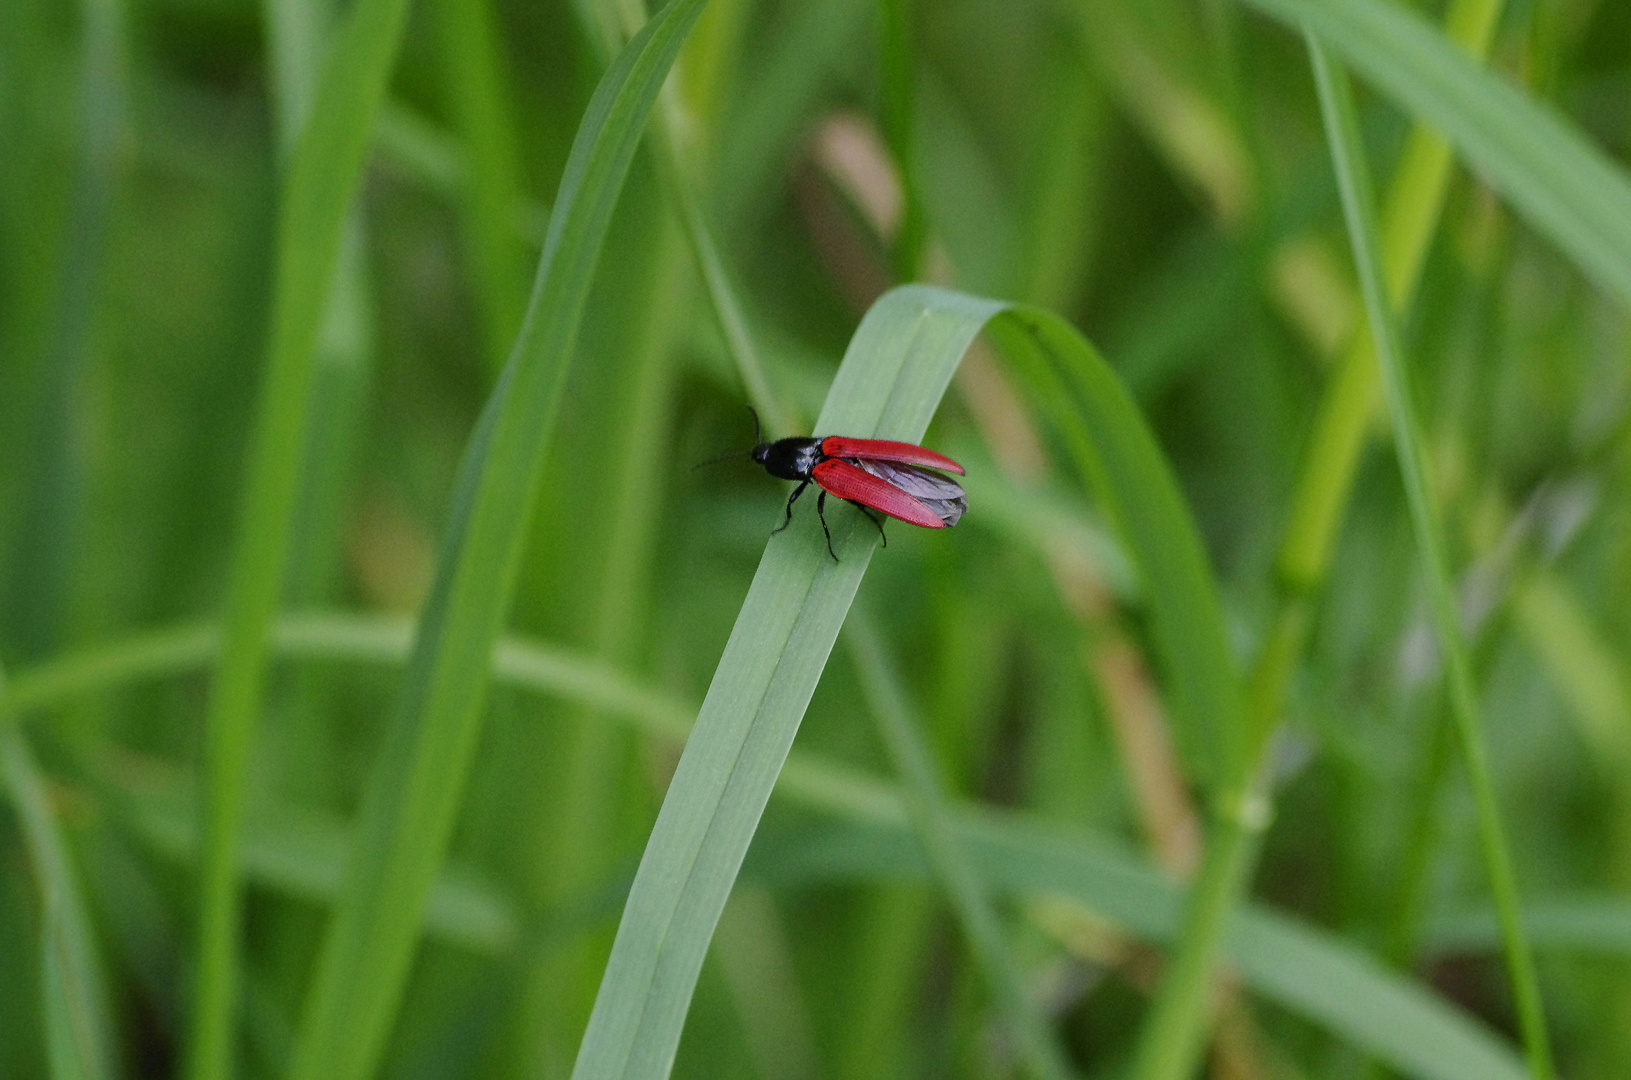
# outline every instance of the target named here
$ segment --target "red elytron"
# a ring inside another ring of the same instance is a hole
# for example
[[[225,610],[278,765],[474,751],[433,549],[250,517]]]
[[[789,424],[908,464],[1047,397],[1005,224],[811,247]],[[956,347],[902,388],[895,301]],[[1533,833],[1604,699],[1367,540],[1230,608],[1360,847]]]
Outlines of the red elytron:
[[[892,441],[831,436],[787,439],[757,443],[752,452],[753,459],[774,476],[799,482],[787,501],[784,522],[774,532],[782,531],[790,523],[793,504],[812,481],[822,490],[816,505],[831,556],[837,560],[823,512],[827,494],[857,504],[882,532],[882,524],[867,508],[925,528],[948,528],[955,525],[967,509],[966,494],[959,484],[934,469],[963,475],[964,469],[950,458],[914,444]]]

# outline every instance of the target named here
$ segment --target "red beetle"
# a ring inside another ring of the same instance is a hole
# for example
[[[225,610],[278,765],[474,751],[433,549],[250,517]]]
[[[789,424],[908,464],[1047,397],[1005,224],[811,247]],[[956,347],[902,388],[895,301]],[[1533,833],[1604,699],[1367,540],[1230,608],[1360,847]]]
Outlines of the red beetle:
[[[868,509],[926,528],[954,527],[967,509],[966,493],[959,484],[936,470],[964,475],[964,468],[948,457],[913,444],[892,441],[829,436],[788,438],[756,444],[751,457],[773,476],[800,482],[787,501],[784,522],[772,532],[780,532],[790,523],[793,504],[812,481],[822,490],[816,505],[831,556],[837,560],[823,513],[827,494],[857,504],[883,535],[882,523]]]

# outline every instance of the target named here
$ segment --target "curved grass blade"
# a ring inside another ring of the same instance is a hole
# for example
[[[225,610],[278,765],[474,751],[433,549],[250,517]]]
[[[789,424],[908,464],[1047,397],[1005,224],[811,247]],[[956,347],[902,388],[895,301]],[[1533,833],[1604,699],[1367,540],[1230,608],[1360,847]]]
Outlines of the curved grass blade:
[[[710,935],[877,538],[866,528],[856,534],[858,515],[844,512],[835,531],[838,565],[819,558],[824,545],[810,527],[795,530],[769,544],[647,845],[576,1066],[575,1077],[666,1077]],[[1031,379],[1043,404],[1065,402],[1054,411],[1084,473],[1102,491],[1146,581],[1156,639],[1160,641],[1198,770],[1214,781],[1224,801],[1241,778],[1240,701],[1213,587],[1196,534],[1150,435],[1117,379],[1073,329],[1054,316],[920,285],[893,290],[872,307],[851,344],[815,429],[916,441],[920,437],[949,378],[975,334],[987,327]]]
[[[1346,73],[1329,58],[1317,34],[1310,28],[1307,38],[1352,249],[1395,433],[1395,444],[1417,544],[1423,560],[1431,609],[1465,766],[1472,786],[1487,872],[1502,926],[1508,968],[1529,1061],[1536,1080],[1548,1080],[1555,1072],[1533,956],[1522,927],[1516,883],[1485,744],[1480,704],[1463,635],[1438,512],[1431,493],[1424,440],[1388,299],[1378,245],[1373,191]]]
[[[1135,566],[1175,722],[1175,733],[1190,775],[1201,779],[1218,798],[1229,798],[1244,780],[1243,705],[1213,579],[1201,541],[1163,456],[1123,384],[1092,347],[1064,320],[1034,308],[1015,308],[992,322],[988,332],[1012,364],[1031,400],[1056,429],[1083,483],[1097,494]]]
[[[1485,70],[1414,13],[1386,0],[1241,0],[1298,30],[1305,27],[1406,110],[1437,128],[1472,168],[1503,194],[1515,210],[1570,257],[1587,277],[1631,305],[1631,177],[1555,112]]]
[[[707,0],[677,0],[651,19],[607,71],[588,107],[563,174],[535,285],[520,336],[464,455],[434,583],[383,752],[366,794],[348,881],[323,945],[292,1056],[290,1075],[297,1080],[359,1080],[372,1074],[382,1051],[412,961],[423,909],[444,852],[476,740],[491,656],[510,598],[541,463],[600,249],[616,202],[659,89],[686,34]]]
[[[277,607],[296,519],[300,469],[309,423],[319,335],[340,248],[344,217],[360,179],[370,137],[405,18],[406,0],[357,0],[343,23],[312,100],[310,115],[290,156],[280,210],[267,365],[251,445],[230,580],[225,645],[211,690],[204,737],[203,857],[200,870],[199,954],[188,1055],[188,1071],[200,1080],[226,1077],[231,1071],[237,976],[238,901],[237,842],[250,749],[260,712],[268,655],[267,635]]]
[[[1248,986],[1410,1074],[1429,1080],[1518,1080],[1527,1073],[1503,1042],[1440,998],[1381,967],[1337,939],[1249,903],[1233,915],[1221,946]],[[948,813],[948,823],[988,888],[1013,897],[1064,894],[1148,941],[1173,941],[1180,929],[1184,899],[1181,888],[1120,846],[1021,815],[963,806]],[[901,793],[889,784],[794,750],[776,783],[779,796],[839,818],[835,831],[749,858],[754,878],[776,885],[813,880],[889,880],[929,874],[928,866],[908,819]],[[601,716],[628,720],[654,738],[684,740],[694,707],[643,687],[594,660],[535,643],[505,638],[493,655],[493,678],[500,683],[581,702]],[[207,665],[220,646],[208,628],[182,628],[63,658],[19,673],[0,709],[38,711],[131,682],[191,672]],[[314,613],[280,619],[273,643],[283,656],[317,662],[402,664],[410,654],[412,627],[401,620]],[[265,860],[258,857],[257,833],[246,831],[246,870],[267,886],[327,902],[336,896],[343,868],[306,865],[295,882],[287,870],[317,853],[290,849],[282,829],[265,837]],[[426,909],[426,931],[472,948],[497,947],[498,941],[469,923],[455,927],[434,905]],[[1495,931],[1454,921],[1442,935],[1451,942],[1486,948]],[[1323,981],[1332,969],[1343,973],[1344,992],[1333,994]],[[1535,932],[1556,937],[1542,921]]]
[[[69,854],[29,748],[6,709],[0,708],[0,772],[22,826],[26,848],[41,897],[42,1008],[47,1055],[54,1080],[111,1080],[119,1075],[106,988],[88,914],[75,878]]]

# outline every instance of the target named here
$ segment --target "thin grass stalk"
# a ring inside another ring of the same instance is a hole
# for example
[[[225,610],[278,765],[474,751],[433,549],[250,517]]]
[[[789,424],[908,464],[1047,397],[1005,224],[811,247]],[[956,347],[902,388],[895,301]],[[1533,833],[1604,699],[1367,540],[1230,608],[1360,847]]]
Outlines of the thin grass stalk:
[[[1351,93],[1345,73],[1330,57],[1312,30],[1306,36],[1352,247],[1395,431],[1395,445],[1418,546],[1422,556],[1437,639],[1445,664],[1451,706],[1475,803],[1486,867],[1500,922],[1511,982],[1530,1067],[1537,1080],[1551,1080],[1554,1069],[1542,1001],[1530,946],[1522,927],[1518,893],[1484,740],[1480,706],[1462,633],[1437,508],[1431,493],[1424,442],[1390,309],[1377,240],[1374,199]]]
[[[204,842],[199,884],[198,958],[187,1052],[188,1072],[195,1080],[223,1080],[232,1073],[234,1014],[237,997],[240,884],[237,869],[237,846],[248,762],[261,707],[268,660],[268,634],[278,602],[296,514],[302,454],[309,422],[317,342],[348,205],[361,176],[372,128],[405,18],[406,0],[358,0],[346,18],[315,93],[311,114],[292,153],[282,191],[267,364],[253,431],[230,579],[224,649],[210,692],[204,732]]]
[[[695,186],[689,180],[675,150],[669,121],[658,136],[660,172],[666,188],[675,199],[704,287],[746,394],[769,431],[783,436],[801,430],[793,411],[772,388],[762,363],[762,354],[754,341],[746,311],[722,258]]]
[[[999,1007],[1029,1073],[1040,1080],[1067,1080],[1073,1073],[1053,1032],[1027,989],[983,882],[957,839],[948,818],[945,792],[930,750],[918,728],[897,672],[886,654],[887,646],[864,607],[858,604],[849,612],[844,631],[851,657],[893,763],[904,784],[906,810],[932,868],[946,892],[982,975]]]

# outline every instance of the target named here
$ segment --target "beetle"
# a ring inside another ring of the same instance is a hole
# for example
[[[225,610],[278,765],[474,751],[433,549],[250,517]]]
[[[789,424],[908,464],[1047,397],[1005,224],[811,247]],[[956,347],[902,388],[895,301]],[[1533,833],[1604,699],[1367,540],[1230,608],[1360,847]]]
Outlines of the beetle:
[[[840,436],[814,436],[755,442],[751,458],[773,476],[799,482],[786,502],[784,521],[772,533],[780,532],[790,524],[793,505],[812,482],[821,490],[816,504],[830,555],[837,560],[824,514],[825,500],[829,494],[855,504],[877,526],[887,545],[882,523],[871,510],[921,527],[939,529],[955,526],[968,507],[964,488],[942,473],[964,474],[964,469],[950,458],[915,444]]]

